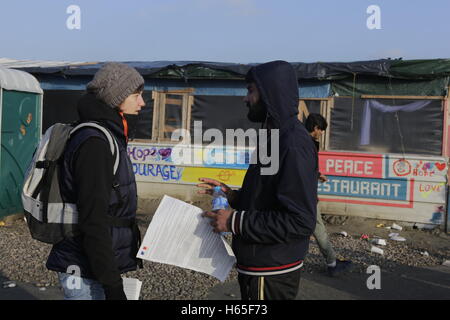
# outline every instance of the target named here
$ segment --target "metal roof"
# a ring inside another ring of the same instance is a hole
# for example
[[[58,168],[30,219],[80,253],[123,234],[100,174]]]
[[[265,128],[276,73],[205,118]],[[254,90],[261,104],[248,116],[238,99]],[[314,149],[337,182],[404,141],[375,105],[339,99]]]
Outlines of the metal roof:
[[[35,77],[30,74],[26,72],[12,69],[4,68],[0,66],[0,88],[11,90],[30,92],[41,94],[44,93],[39,83]]]

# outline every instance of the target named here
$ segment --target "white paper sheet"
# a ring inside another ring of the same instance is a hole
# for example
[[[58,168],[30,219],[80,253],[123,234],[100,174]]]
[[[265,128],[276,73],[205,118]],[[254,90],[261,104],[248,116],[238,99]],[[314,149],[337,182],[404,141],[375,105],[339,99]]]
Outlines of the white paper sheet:
[[[123,278],[122,277],[123,281],[124,292],[128,300],[139,300],[140,293],[142,285],[142,283],[140,280],[133,278]]]
[[[210,223],[210,219],[201,216],[203,210],[187,203],[165,195],[160,204],[147,230],[137,256],[139,258],[161,263],[169,264],[205,273],[215,277],[223,282],[227,277],[236,260],[229,245],[225,242],[220,234],[214,233]]]

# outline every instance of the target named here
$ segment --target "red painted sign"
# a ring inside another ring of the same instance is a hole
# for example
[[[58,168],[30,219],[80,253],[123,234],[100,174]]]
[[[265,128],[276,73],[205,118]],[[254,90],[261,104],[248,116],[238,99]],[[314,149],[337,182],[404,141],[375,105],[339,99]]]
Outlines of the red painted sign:
[[[372,155],[352,153],[319,152],[319,169],[322,174],[328,175],[358,177],[375,178],[383,178],[383,155]]]

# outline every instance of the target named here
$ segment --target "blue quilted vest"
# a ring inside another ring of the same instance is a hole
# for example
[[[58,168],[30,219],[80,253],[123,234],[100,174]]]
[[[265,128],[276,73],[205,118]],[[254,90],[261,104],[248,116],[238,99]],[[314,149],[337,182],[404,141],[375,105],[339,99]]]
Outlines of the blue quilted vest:
[[[140,234],[135,221],[135,217],[137,206],[137,189],[131,161],[128,156],[126,142],[122,139],[118,139],[115,131],[119,130],[114,123],[108,122],[107,127],[116,138],[119,148],[120,160],[111,191],[108,215],[111,221],[110,227],[114,254],[120,273],[136,270],[141,261],[136,256],[140,242]],[[83,249],[81,235],[65,239],[54,245],[47,261],[47,269],[59,272],[67,272],[67,268],[72,265],[80,266],[82,277],[95,279],[90,269],[86,254]],[[71,161],[79,146],[89,138],[95,136],[105,140],[109,144],[103,133],[93,128],[84,128],[73,134],[66,147],[63,159],[64,163],[60,173],[62,199],[66,202],[76,203],[76,191],[73,183],[74,179],[71,168]]]

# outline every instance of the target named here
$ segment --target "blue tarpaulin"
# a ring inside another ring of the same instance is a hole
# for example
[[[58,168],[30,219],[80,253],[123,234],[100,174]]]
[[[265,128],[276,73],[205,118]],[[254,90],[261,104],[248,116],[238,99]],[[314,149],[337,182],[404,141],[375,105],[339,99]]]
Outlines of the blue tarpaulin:
[[[300,82],[299,85],[299,94],[300,98],[328,98],[331,94],[331,86],[330,82],[326,81],[322,82]]]

